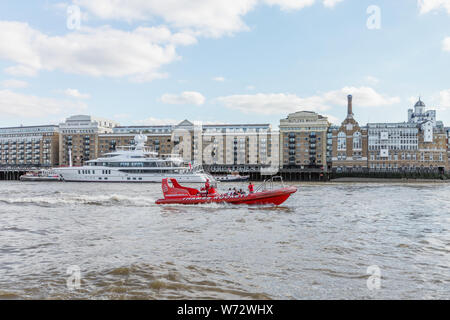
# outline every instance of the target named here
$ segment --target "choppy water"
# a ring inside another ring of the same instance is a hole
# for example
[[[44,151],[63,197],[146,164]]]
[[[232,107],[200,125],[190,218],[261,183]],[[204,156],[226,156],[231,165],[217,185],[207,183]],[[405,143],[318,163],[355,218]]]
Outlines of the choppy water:
[[[190,206],[175,205],[158,206],[153,203],[161,194],[159,185],[4,182],[0,183],[0,299],[84,298],[95,299],[170,299],[174,298],[273,299],[450,299],[450,184],[306,184],[280,208],[212,205]],[[80,268],[81,280],[80,289],[69,290],[67,286],[68,268],[75,265]],[[381,273],[380,289],[368,290],[368,266],[377,266]]]

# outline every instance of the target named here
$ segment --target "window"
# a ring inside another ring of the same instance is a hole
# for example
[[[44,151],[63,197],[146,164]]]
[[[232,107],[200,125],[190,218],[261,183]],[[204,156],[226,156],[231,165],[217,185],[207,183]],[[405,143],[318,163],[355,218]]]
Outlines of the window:
[[[338,141],[337,146],[338,150],[346,150],[346,134],[344,132],[340,132],[338,135]]]
[[[359,132],[355,132],[353,135],[353,149],[356,150],[362,149],[362,142],[361,133]]]

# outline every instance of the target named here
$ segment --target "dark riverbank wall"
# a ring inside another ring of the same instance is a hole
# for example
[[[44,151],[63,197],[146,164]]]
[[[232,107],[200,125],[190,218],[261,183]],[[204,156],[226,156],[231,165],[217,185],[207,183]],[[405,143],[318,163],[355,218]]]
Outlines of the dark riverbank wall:
[[[5,181],[19,180],[21,175],[23,175],[27,172],[26,171],[20,170],[0,170],[0,181],[2,181],[7,180]]]
[[[446,180],[450,179],[450,173],[428,172],[343,172],[339,173],[335,172],[325,172],[321,170],[282,170],[276,173],[272,173],[269,175],[261,173],[261,171],[252,171],[248,172],[242,171],[238,172],[242,175],[249,175],[251,181],[263,181],[273,176],[281,176],[284,181],[301,181],[324,182],[343,178],[366,179],[380,179],[403,180],[407,179],[416,180]],[[21,175],[23,175],[28,171],[23,169],[0,169],[0,181],[4,181],[19,180]],[[228,172],[210,172],[214,175],[223,175],[228,174]]]

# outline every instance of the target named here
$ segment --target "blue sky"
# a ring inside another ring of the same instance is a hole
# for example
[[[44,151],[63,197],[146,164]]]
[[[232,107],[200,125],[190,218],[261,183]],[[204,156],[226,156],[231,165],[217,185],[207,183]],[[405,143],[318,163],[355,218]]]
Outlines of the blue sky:
[[[230,1],[208,0],[121,0],[32,1],[4,1],[0,5],[0,126],[30,125],[56,123],[73,114],[86,114],[113,119],[124,125],[173,123],[185,119],[214,123],[270,123],[276,126],[288,113],[303,110],[312,110],[328,116],[333,123],[341,122],[346,114],[345,98],[350,92],[354,97],[354,113],[360,123],[405,121],[407,112],[420,95],[429,108],[438,110],[438,119],[450,126],[450,0],[248,0]],[[372,16],[366,12],[372,4],[380,9],[380,29],[368,29],[367,20]],[[80,10],[80,28],[69,28],[74,15],[67,12],[69,6]]]

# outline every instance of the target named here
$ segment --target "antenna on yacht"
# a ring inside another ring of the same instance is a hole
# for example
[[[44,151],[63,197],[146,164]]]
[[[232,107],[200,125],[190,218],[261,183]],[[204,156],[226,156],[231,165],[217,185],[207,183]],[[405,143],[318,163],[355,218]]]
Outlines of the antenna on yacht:
[[[144,135],[140,133],[141,134],[136,135],[134,139],[136,144],[136,150],[142,150],[144,147],[147,140],[147,136]]]
[[[68,151],[69,155],[69,167],[72,167],[73,166],[72,159],[72,154],[71,149],[70,147]]]

